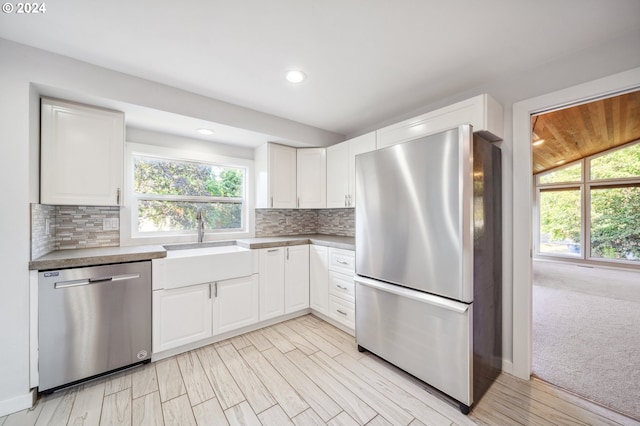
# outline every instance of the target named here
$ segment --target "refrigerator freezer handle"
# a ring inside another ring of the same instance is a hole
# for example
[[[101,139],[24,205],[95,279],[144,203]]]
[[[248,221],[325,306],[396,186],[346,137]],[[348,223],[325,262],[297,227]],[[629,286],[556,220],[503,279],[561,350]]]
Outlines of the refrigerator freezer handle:
[[[468,310],[470,305],[430,294],[409,289],[399,286],[378,281],[356,275],[355,280],[356,283],[403,297],[406,297],[418,301],[462,314]]]

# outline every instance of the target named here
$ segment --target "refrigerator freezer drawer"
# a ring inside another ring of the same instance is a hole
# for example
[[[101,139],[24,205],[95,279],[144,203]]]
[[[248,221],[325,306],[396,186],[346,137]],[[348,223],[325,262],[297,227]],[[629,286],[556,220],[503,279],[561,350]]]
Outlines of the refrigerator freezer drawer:
[[[356,314],[355,323],[357,344],[406,371],[468,406],[473,403],[472,363],[472,305],[458,302],[394,285],[356,276]]]

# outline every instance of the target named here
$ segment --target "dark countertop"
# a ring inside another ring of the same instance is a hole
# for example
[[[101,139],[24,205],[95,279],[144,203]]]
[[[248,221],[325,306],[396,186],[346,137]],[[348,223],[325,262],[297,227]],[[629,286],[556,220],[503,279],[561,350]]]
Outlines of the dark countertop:
[[[353,237],[331,235],[319,234],[311,234],[307,235],[298,235],[274,237],[264,237],[244,239],[237,240],[237,244],[241,247],[252,249],[257,249],[308,244],[312,244],[349,250],[355,250],[355,238]]]
[[[107,247],[55,251],[40,257],[29,262],[29,270],[36,270],[58,269],[85,266],[93,266],[107,264],[138,261],[148,260],[166,257],[166,250],[160,245],[147,245],[143,246]]]
[[[29,270],[47,270],[99,265],[149,260],[166,257],[166,249],[161,245],[146,245],[140,246],[106,247],[54,251],[29,262]],[[299,235],[276,237],[264,237],[235,240],[238,246],[249,249],[257,249],[308,244],[313,244],[349,250],[355,250],[355,238],[351,237],[319,234],[311,234],[309,235]]]

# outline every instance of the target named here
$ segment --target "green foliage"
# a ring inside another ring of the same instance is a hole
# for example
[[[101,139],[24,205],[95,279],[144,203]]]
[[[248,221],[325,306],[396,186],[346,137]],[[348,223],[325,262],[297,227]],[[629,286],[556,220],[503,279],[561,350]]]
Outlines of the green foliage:
[[[591,193],[591,255],[595,257],[614,258],[633,258],[640,261],[640,187],[593,189]]]
[[[540,191],[540,227],[541,233],[549,235],[553,241],[571,241],[575,243],[580,243],[581,213],[581,202],[580,191],[576,189],[574,190],[562,190]]]
[[[196,212],[198,207],[202,207],[207,229],[238,229],[242,227],[242,198],[244,194],[244,173],[242,169],[191,162],[185,162],[144,157],[134,157],[134,190],[137,194],[149,196],[149,198],[171,196],[179,199],[143,199],[138,202],[138,229],[142,232],[196,230]],[[199,201],[180,199],[180,197],[203,198]],[[218,200],[207,200],[207,198],[218,198]]]
[[[617,150],[611,152],[593,159],[590,162],[592,180],[619,178],[640,177],[640,143],[636,143],[625,148]]]
[[[539,180],[540,184],[562,183],[567,182],[577,182],[581,180],[582,162],[577,164],[569,165],[569,166],[554,170],[540,175]]]

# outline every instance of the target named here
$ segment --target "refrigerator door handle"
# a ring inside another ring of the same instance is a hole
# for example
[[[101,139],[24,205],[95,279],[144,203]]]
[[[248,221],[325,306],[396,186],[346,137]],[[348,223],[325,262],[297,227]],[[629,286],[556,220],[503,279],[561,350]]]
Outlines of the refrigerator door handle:
[[[468,310],[470,305],[441,297],[394,285],[359,276],[355,276],[355,282],[362,285],[404,297],[452,311],[462,314]]]

